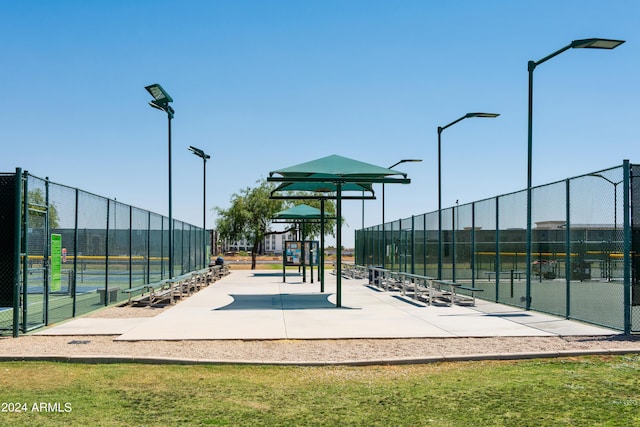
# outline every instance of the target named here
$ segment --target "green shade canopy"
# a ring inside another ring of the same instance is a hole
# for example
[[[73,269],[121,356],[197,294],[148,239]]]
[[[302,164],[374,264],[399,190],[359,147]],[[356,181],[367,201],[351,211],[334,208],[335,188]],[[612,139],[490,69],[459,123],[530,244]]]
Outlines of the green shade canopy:
[[[316,184],[314,192],[330,192],[335,186],[336,204],[336,220],[337,224],[336,235],[336,306],[341,308],[341,247],[342,243],[341,238],[342,193],[345,187],[355,184],[361,187],[358,191],[365,191],[362,186],[377,183],[394,183],[409,184],[410,180],[405,173],[336,155],[331,155],[326,157],[293,166],[272,171],[267,178],[267,182],[293,183],[297,185]],[[317,198],[326,198],[326,196],[318,196]]]
[[[274,218],[279,219],[319,219],[322,217],[322,213],[320,209],[304,204],[300,204],[288,209],[279,212],[274,215]]]
[[[268,181],[285,182],[315,182],[334,183],[338,182],[345,183],[369,184],[376,183],[409,183],[405,173],[359,161],[336,155],[331,155],[326,157],[297,165],[272,171],[269,175]],[[282,177],[273,178],[276,173]],[[393,176],[400,176],[403,178],[395,177]],[[356,191],[364,190],[361,188]]]

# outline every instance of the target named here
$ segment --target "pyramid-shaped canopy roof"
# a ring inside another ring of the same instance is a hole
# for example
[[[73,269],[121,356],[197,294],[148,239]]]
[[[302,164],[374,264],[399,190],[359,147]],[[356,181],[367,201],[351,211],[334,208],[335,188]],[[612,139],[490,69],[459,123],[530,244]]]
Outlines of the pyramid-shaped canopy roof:
[[[267,181],[292,182],[330,182],[335,181],[357,183],[371,183],[376,182],[393,183],[409,183],[405,173],[336,155],[331,155],[326,157],[270,172],[270,177]],[[280,174],[281,178],[272,177],[275,174]],[[403,178],[394,178],[395,175],[399,175]]]

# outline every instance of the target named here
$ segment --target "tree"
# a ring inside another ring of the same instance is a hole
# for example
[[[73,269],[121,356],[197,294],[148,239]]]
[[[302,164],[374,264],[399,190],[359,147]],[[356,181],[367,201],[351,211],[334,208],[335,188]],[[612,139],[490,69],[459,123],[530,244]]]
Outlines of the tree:
[[[40,229],[44,229],[45,225],[45,215],[48,214],[49,229],[54,229],[58,228],[59,218],[56,205],[50,201],[47,207],[46,199],[41,188],[37,188],[28,192],[27,203],[30,210],[29,216],[30,224],[29,223],[30,228]]]
[[[251,270],[256,268],[256,258],[259,246],[264,240],[266,236],[273,234],[281,234],[285,232],[278,232],[271,230],[272,221],[275,214],[283,209],[284,204],[282,200],[274,200],[269,198],[271,192],[274,188],[273,184],[267,183],[265,179],[257,181],[258,187],[242,189],[239,194],[233,194],[231,198],[231,206],[227,209],[216,208],[218,215],[217,226],[220,237],[224,239],[235,240],[244,239],[252,245],[251,255],[252,259]]]

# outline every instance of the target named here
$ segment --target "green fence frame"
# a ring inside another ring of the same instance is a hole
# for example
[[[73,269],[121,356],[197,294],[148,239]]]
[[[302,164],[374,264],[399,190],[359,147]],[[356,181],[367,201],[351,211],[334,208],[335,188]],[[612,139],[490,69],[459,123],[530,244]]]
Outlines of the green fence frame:
[[[394,271],[405,271],[435,277],[442,270],[442,278],[470,284],[485,291],[481,297],[488,300],[578,320],[622,331],[627,334],[640,332],[640,261],[633,254],[640,254],[640,179],[633,178],[640,175],[640,165],[632,165],[626,159],[622,165],[532,188],[533,231],[529,243],[526,234],[526,190],[498,196],[442,210],[442,237],[443,257],[439,266],[437,252],[438,240],[437,211],[357,230],[355,242],[356,264],[368,266],[383,266]],[[527,247],[531,248],[531,268],[526,268]]]

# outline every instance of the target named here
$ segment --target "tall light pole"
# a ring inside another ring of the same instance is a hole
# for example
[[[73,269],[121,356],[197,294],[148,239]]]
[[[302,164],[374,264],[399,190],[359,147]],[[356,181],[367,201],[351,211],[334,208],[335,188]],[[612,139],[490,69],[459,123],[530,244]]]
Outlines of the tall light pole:
[[[383,268],[386,268],[386,242],[385,219],[385,185],[383,182],[382,187],[382,223],[383,227],[382,240],[382,247],[383,251],[382,255],[383,259]],[[391,165],[388,169],[391,169],[396,166],[403,163],[412,162],[422,162],[422,159],[403,159]]]
[[[438,279],[442,279],[442,231],[441,198],[441,133],[449,127],[467,118],[494,118],[499,116],[499,114],[493,113],[476,112],[474,113],[469,113],[442,127],[437,127],[438,137],[438,271],[437,275]]]
[[[207,236],[206,227],[206,161],[211,158],[201,149],[197,148],[193,146],[189,146],[188,149],[195,155],[203,159],[203,268],[209,264],[206,261],[207,254],[206,251],[206,234]]]
[[[169,227],[168,231],[169,237],[169,278],[173,278],[173,229],[172,206],[172,182],[171,143],[171,120],[173,119],[175,111],[169,104],[169,103],[174,101],[169,94],[158,84],[154,84],[144,87],[154,99],[148,103],[150,106],[156,109],[166,112],[168,119],[168,205]]]
[[[527,219],[526,242],[526,310],[530,309],[531,274],[532,220],[532,129],[533,107],[533,72],[537,66],[558,55],[572,48],[611,49],[613,49],[625,42],[621,40],[615,40],[595,38],[575,40],[566,46],[545,57],[538,61],[528,61],[528,157],[527,180]]]

